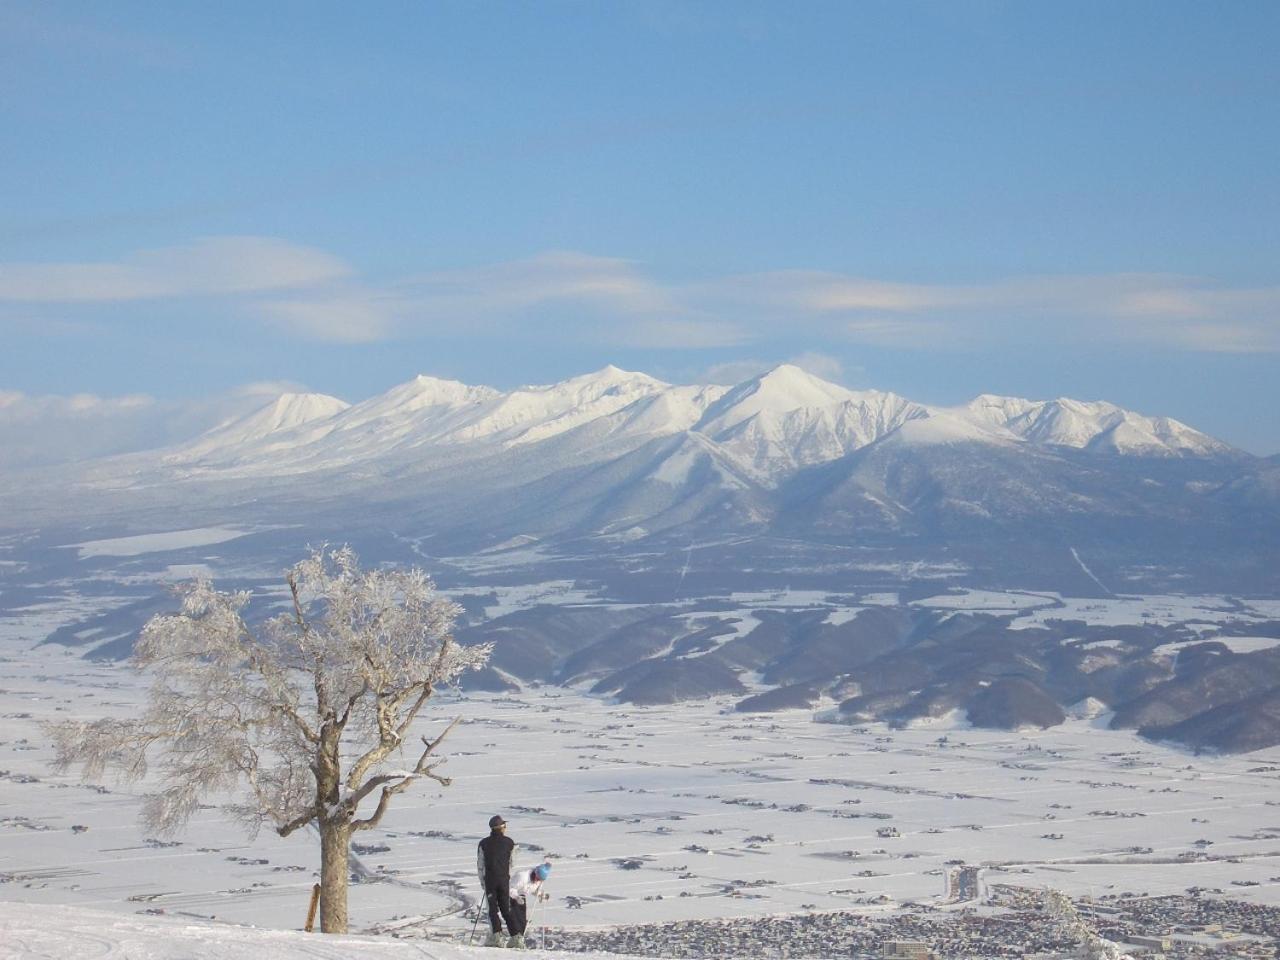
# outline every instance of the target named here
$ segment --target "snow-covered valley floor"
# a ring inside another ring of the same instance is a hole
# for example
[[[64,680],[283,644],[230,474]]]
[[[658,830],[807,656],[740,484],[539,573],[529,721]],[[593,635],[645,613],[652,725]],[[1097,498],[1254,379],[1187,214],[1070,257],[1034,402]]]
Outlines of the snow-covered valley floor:
[[[456,715],[466,720],[449,738],[451,788],[423,787],[398,798],[380,829],[359,836],[361,881],[351,889],[352,930],[381,936],[395,958],[446,949],[418,938],[466,938],[475,897],[474,848],[491,813],[503,813],[527,863],[552,861],[551,900],[533,926],[589,930],[621,924],[758,917],[853,909],[882,913],[909,901],[942,905],[945,871],[957,862],[986,866],[985,883],[1057,888],[1074,895],[1170,894],[1201,886],[1249,903],[1280,905],[1280,749],[1233,757],[1197,757],[1105,729],[1102,719],[1079,719],[1047,732],[1011,733],[940,724],[903,730],[815,723],[809,710],[757,717],[729,713],[725,701],[647,708],[618,706],[554,688],[512,696],[442,697],[425,716],[424,735]],[[0,653],[0,896],[6,947],[22,941],[17,931],[47,929],[35,904],[107,911],[127,926],[93,950],[38,949],[20,956],[205,956],[124,949],[133,915],[299,930],[319,863],[314,834],[282,839],[265,830],[254,840],[216,807],[199,812],[187,833],[172,839],[149,837],[138,825],[139,796],[118,784],[90,785],[51,771],[41,720],[125,714],[135,709],[146,683],[126,666],[88,663],[58,647],[30,648],[8,640]],[[331,949],[285,938],[275,956],[365,956]],[[234,957],[239,934],[227,928],[219,956]],[[68,919],[68,931],[99,924]],[[416,940],[397,947],[391,933]]]

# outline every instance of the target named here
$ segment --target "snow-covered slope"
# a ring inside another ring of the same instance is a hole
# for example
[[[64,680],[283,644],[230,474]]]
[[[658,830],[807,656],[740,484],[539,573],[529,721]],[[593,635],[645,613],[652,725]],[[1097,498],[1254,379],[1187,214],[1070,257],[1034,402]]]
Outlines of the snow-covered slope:
[[[897,446],[929,446],[939,444],[972,443],[1009,445],[1023,440],[1006,427],[977,418],[966,416],[964,412],[951,409],[935,409],[924,415],[908,419],[885,437],[884,443]]]
[[[273,437],[319,421],[326,421],[349,408],[350,404],[329,395],[310,393],[285,393],[260,408],[244,416],[226,421],[182,447],[170,457],[177,459],[197,459],[227,451],[238,451]]]
[[[1171,418],[1145,416],[1104,401],[1087,402],[1063,398],[1051,401],[1033,401],[982,394],[963,408],[977,419],[1003,427],[1034,443],[1065,446],[1124,455],[1155,456],[1211,456],[1231,453],[1228,445]]]
[[[995,525],[1023,518],[1136,516],[1180,523],[1202,514],[1207,494],[1222,489],[1215,510],[1271,509],[1275,498],[1249,457],[1173,419],[1149,417],[1104,402],[1040,401],[985,395],[957,407],[928,406],[885,391],[849,389],[783,364],[734,386],[676,385],[612,366],[555,384],[526,386],[505,391],[422,375],[351,407],[333,398],[285,396],[244,419],[225,424],[183,447],[90,463],[76,477],[82,491],[169,490],[189,513],[199,502],[210,508],[209,526],[225,525],[219,510],[227,503],[260,504],[264,522],[279,522],[282,507],[300,522],[312,521],[317,503],[347,519],[352,503],[393,510],[394,522],[453,532],[466,543],[490,544],[518,535],[545,538],[607,535],[625,529],[633,537],[695,525],[711,536],[807,524],[835,532],[860,529],[933,536],[956,515]]]
[[[256,928],[150,916],[128,916],[72,907],[0,902],[0,957],[21,960],[40,958],[101,958],[105,960],[315,960],[320,957],[341,957],[350,960],[476,960],[494,955],[492,948],[458,946],[432,941],[397,940],[384,936],[337,936]],[[609,955],[540,950],[537,955],[548,960],[591,960]]]
[[[264,431],[246,420],[229,424],[170,455],[169,460],[215,471],[232,464],[240,475],[266,475],[341,468],[389,457],[402,458],[428,447],[501,446],[536,443],[610,415],[647,398],[669,394],[668,415],[648,424],[648,431],[668,432],[684,427],[701,412],[701,406],[690,408],[689,388],[676,388],[643,374],[631,373],[612,367],[552,385],[522,387],[508,393],[426,376],[417,377],[365,402],[272,431]]]
[[[646,375],[610,367],[555,384],[523,387],[507,392],[422,375],[352,407],[330,396],[287,394],[245,418],[225,424],[164,456],[161,462],[182,468],[184,475],[277,476],[377,465],[379,470],[491,458],[498,451],[520,449],[533,474],[546,474],[548,458],[585,462],[623,456],[652,438],[694,435],[714,449],[717,459],[754,483],[773,488],[800,469],[834,461],[889,437],[906,444],[1023,442],[1042,447],[1069,447],[1112,456],[1211,457],[1232,453],[1229,446],[1174,420],[1138,414],[1105,402],[1039,401],[984,395],[961,407],[941,408],[919,404],[889,392],[851,390],[823,380],[793,365],[782,365],[734,386],[674,386]],[[658,471],[666,479],[678,467]]]
[[[826,409],[851,399],[856,395],[852,391],[820,379],[793,365],[783,364],[729,389],[706,413],[696,428],[712,436],[761,413],[781,414],[800,409]]]
[[[355,406],[317,394],[286,394],[263,408],[164,454],[163,464],[183,467],[183,475],[282,476],[374,465],[380,471],[415,468],[423,463],[473,461],[520,448],[529,463],[552,460],[592,461],[621,456],[658,436],[694,435],[736,474],[771,489],[802,468],[834,461],[891,436],[901,444],[1021,442],[1124,456],[1211,457],[1232,452],[1229,446],[1167,417],[1147,417],[1108,403],[983,396],[961,407],[937,408],[877,390],[849,390],[786,363],[732,387],[682,387],[612,366],[556,384],[523,387],[507,392],[422,375]],[[677,463],[654,471],[664,482],[685,471]],[[547,473],[545,463],[530,468],[535,475]]]
[[[457,433],[453,439],[460,441],[494,438],[514,444],[536,443],[590,422],[597,418],[611,415],[643,399],[670,391],[670,385],[640,373],[631,373],[610,365],[595,373],[574,378],[555,385],[523,387],[503,397],[487,416]],[[674,420],[668,421],[667,430],[679,423],[678,411],[673,409]]]
[[[261,437],[255,442],[235,442],[235,423],[176,452],[169,460],[212,469],[234,463],[239,471],[251,474],[287,474],[303,469],[322,469],[340,467],[379,457],[402,445],[438,439],[459,422],[475,415],[503,397],[497,390],[426,376],[419,376],[380,395],[360,403]]]
[[[887,392],[852,391],[820,379],[792,365],[782,365],[728,390],[704,415],[693,429],[717,443],[728,457],[759,482],[772,486],[782,477],[802,467],[835,460],[892,432],[909,419],[929,416],[929,409]]]

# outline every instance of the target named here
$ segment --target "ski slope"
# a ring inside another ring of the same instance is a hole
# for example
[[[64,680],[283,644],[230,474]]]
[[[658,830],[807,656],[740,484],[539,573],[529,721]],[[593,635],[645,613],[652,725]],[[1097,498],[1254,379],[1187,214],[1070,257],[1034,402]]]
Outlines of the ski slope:
[[[431,942],[425,943],[385,937],[335,936],[202,923],[151,916],[127,916],[80,908],[25,904],[0,901],[0,960],[164,960],[478,960],[496,955],[492,950]],[[537,956],[550,960],[590,960],[595,954],[538,951]]]

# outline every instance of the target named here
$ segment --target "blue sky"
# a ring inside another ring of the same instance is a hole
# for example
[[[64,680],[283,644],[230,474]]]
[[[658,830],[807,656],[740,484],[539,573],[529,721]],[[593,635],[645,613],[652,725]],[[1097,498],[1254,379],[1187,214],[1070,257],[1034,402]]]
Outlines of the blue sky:
[[[0,411],[61,410],[54,396],[129,397],[172,410],[283,381],[357,401],[422,372],[502,387],[557,380],[611,363],[674,380],[728,378],[764,364],[798,359],[822,376],[936,403],[958,403],[980,392],[1112,400],[1146,413],[1171,415],[1261,455],[1280,452],[1280,57],[1280,5],[1273,3],[665,3],[136,3],[9,2],[0,9]]]

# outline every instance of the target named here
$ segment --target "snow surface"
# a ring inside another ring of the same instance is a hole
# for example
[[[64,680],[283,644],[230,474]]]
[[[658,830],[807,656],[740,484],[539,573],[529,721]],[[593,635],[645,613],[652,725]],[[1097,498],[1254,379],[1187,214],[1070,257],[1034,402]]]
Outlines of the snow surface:
[[[221,450],[231,449],[261,441],[281,432],[288,431],[318,420],[326,420],[349,408],[350,404],[337,398],[322,394],[284,393],[271,402],[243,417],[226,421],[182,448],[174,456],[197,458]]]
[[[1200,455],[1227,452],[1229,446],[1170,418],[1145,416],[1104,401],[1087,402],[1064,398],[1051,401],[1030,401],[1022,399],[982,395],[969,403],[964,410],[987,422],[1008,428],[1011,432],[1033,442],[1107,451],[1120,454],[1162,456],[1188,454]]]
[[[881,441],[914,445],[961,443],[1061,445],[1123,455],[1196,456],[1228,453],[1232,448],[1177,421],[1134,413],[1109,403],[1070,400],[1036,401],[985,395],[959,407],[934,407],[878,390],[851,390],[785,364],[734,386],[670,385],[645,374],[609,367],[555,384],[526,386],[507,392],[423,375],[353,406],[319,394],[286,394],[243,418],[225,423],[179,448],[127,458],[97,474],[98,484],[127,486],[161,482],[165,476],[198,477],[286,476],[317,470],[338,470],[390,458],[421,465],[428,446],[443,458],[488,456],[513,447],[545,450],[548,464],[561,462],[564,439],[591,430],[572,456],[600,460],[621,456],[656,437],[697,437],[703,445],[678,448],[671,465],[655,466],[654,478],[676,485],[683,482],[698,450],[712,451],[726,478],[741,474],[769,487],[797,469],[834,460]]]
[[[162,552],[217,544],[230,541],[247,535],[254,531],[225,527],[207,527],[106,539],[70,544],[65,546],[77,548],[81,559],[96,557],[132,557],[155,552]]]
[[[710,408],[697,427],[705,433],[716,434],[763,412],[785,413],[796,409],[829,407],[855,399],[856,395],[853,391],[821,379],[793,365],[782,364],[731,389]]]
[[[189,830],[173,840],[148,836],[138,824],[139,792],[113,782],[93,786],[51,771],[41,722],[64,717],[126,716],[137,711],[147,680],[119,664],[89,662],[63,647],[34,645],[53,629],[126,599],[72,596],[16,609],[0,625],[0,901],[0,956],[104,956],[139,960],[407,956],[455,960],[488,955],[440,941],[466,938],[475,902],[474,846],[489,815],[504,813],[528,863],[548,858],[555,866],[544,920],[553,929],[882,907],[869,902],[938,904],[946,861],[986,863],[989,881],[1080,895],[1135,891],[1158,895],[1217,886],[1236,899],[1280,905],[1280,747],[1236,757],[1199,756],[1106,728],[1109,707],[1096,699],[1075,704],[1069,722],[1048,731],[972,730],[959,712],[898,731],[870,723],[835,723],[831,705],[764,716],[732,713],[733,698],[640,709],[558,689],[533,687],[518,695],[442,695],[408,741],[462,716],[447,748],[450,789],[420,783],[395,802],[381,829],[362,834],[351,898],[352,929],[378,937],[344,940],[248,930],[246,923],[282,931],[300,927],[318,868],[317,839],[307,832],[284,840],[266,829],[253,840],[216,806],[199,811]],[[924,605],[1015,614],[1019,627],[1063,617],[1095,623],[1234,622],[1274,615],[1273,604],[1208,596],[1073,598],[1048,593],[952,591]],[[735,593],[727,609],[690,617],[691,628],[714,617],[743,634],[763,608],[828,609],[828,622],[843,622],[873,599],[798,589]],[[539,604],[599,602],[569,580],[496,589],[493,613]],[[1222,638],[1241,651],[1278,643],[1274,638]],[[478,568],[505,562],[497,556],[474,558]],[[875,830],[887,824],[902,836],[880,839]]]
[[[1041,607],[1023,614],[1014,620],[1012,626],[1016,628],[1038,626],[1049,620],[1080,620],[1090,625],[1105,626],[1146,623],[1164,625],[1197,621],[1213,624],[1234,618],[1244,620],[1270,618],[1265,602],[1251,600],[1246,606],[1232,607],[1220,596],[1147,595],[1143,596],[1120,596],[1103,599],[1060,597],[1058,605]]]
[[[559,580],[508,586],[498,585],[471,590],[459,590],[452,593],[454,597],[473,595],[486,597],[493,596],[494,600],[484,606],[484,616],[488,619],[495,619],[517,611],[540,605],[551,604],[561,606],[591,603],[596,598],[595,594],[583,589],[574,581]]]
[[[730,713],[731,699],[638,709],[547,687],[508,695],[444,696],[409,739],[428,734],[456,715],[464,719],[448,740],[448,790],[424,782],[396,800],[381,829],[365,833],[350,901],[354,930],[454,937],[466,933],[475,896],[474,846],[489,815],[502,812],[529,862],[548,858],[555,866],[545,918],[551,927],[745,916],[854,908],[875,897],[933,902],[943,890],[939,870],[950,859],[990,864],[991,879],[1031,887],[1054,886],[1074,895],[1129,890],[1172,894],[1193,885],[1219,886],[1241,899],[1280,904],[1276,844],[1280,749],[1236,757],[1199,757],[1100,726],[1094,709],[1049,732],[968,730],[961,715],[902,731],[874,724],[814,723],[810,710],[761,716]],[[319,863],[316,839],[310,833],[283,839],[265,830],[253,841],[218,808],[201,810],[187,832],[169,842],[148,836],[138,825],[139,795],[112,781],[98,788],[50,771],[40,723],[49,718],[125,715],[136,710],[147,682],[125,667],[86,662],[59,648],[31,649],[0,623],[0,716],[0,898],[99,909],[124,917],[155,910],[171,917],[286,928],[300,927]],[[1188,861],[1204,838],[1214,859]],[[885,841],[875,830],[894,825],[902,836]]]
[[[889,436],[889,442],[913,446],[928,446],[966,442],[993,444],[1008,444],[1018,442],[1018,438],[1004,428],[981,422],[954,411],[939,410],[926,417],[908,420]]]
[[[914,601],[910,605],[937,609],[1005,613],[1035,610],[1044,607],[1055,607],[1063,601],[1057,593],[1034,593],[1018,591],[995,591],[964,589],[954,589],[946,593]]]
[[[434,942],[403,941],[386,937],[336,936],[193,922],[152,916],[126,916],[81,908],[0,902],[0,960],[36,960],[40,958],[111,960],[416,960],[492,960],[494,952],[478,946],[468,947]],[[593,960],[598,954],[539,951],[538,956],[551,960]]]
[[[1018,613],[1010,625],[1015,629],[1041,626],[1052,620],[1077,620],[1093,626],[1113,626],[1129,624],[1149,624],[1162,625],[1189,623],[1211,629],[1212,625],[1232,620],[1244,621],[1274,619],[1278,612],[1274,601],[1251,599],[1246,603],[1217,596],[1177,595],[1116,596],[1104,598],[1084,598],[1066,597],[1055,592],[999,591],[954,588],[944,593],[910,602],[915,606],[938,609],[1010,613]],[[1225,643],[1237,638],[1216,638]],[[1274,645],[1280,641],[1271,639],[1268,644]],[[863,602],[875,602],[868,597]]]
[[[1280,645],[1280,638],[1271,637],[1225,636],[1215,636],[1211,638],[1213,642],[1223,644],[1234,653],[1250,653],[1275,647]],[[1155,648],[1154,652],[1158,654],[1175,654],[1184,647],[1202,641],[1186,641],[1188,642],[1163,644]]]

